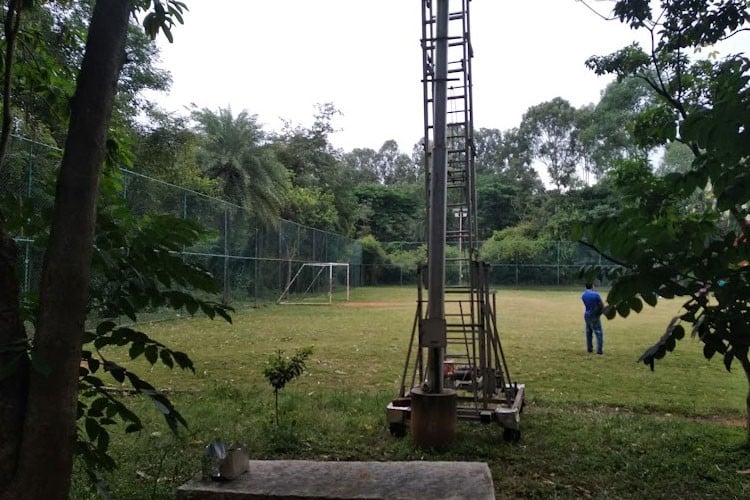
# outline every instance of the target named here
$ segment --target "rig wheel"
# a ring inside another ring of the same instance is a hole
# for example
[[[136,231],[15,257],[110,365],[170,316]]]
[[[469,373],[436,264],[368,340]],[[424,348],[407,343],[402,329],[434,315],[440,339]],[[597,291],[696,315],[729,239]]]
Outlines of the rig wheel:
[[[519,442],[521,435],[521,433],[519,429],[508,428],[504,428],[503,433],[503,437],[504,441],[515,444]]]

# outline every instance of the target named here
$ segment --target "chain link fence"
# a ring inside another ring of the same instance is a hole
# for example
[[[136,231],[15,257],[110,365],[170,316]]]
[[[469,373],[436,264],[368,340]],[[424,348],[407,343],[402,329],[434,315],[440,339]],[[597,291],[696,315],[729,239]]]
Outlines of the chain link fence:
[[[158,213],[194,220],[210,232],[196,247],[183,249],[184,257],[201,263],[220,281],[225,301],[229,303],[264,302],[277,300],[291,278],[305,262],[326,262],[347,263],[353,266],[361,264],[361,249],[356,241],[341,235],[301,225],[290,221],[280,220],[272,227],[265,227],[257,223],[250,211],[239,206],[122,168],[123,196],[135,216]],[[52,202],[51,181],[60,162],[61,150],[23,137],[13,137],[4,166],[0,173],[0,184],[2,188],[21,195],[21,199],[33,198],[36,205]],[[25,291],[34,290],[39,280],[43,254],[32,240],[21,234],[14,236],[21,252],[20,275]],[[299,276],[299,287],[305,287],[313,283],[313,276]],[[346,275],[336,274],[336,287],[346,286]],[[356,275],[352,275],[349,284],[353,287],[359,285]],[[329,286],[318,283],[319,287]]]
[[[134,215],[160,213],[193,220],[209,230],[210,236],[193,248],[184,249],[183,255],[205,265],[221,283],[225,301],[232,303],[276,301],[304,263],[321,262],[349,263],[349,282],[351,287],[366,285],[416,285],[416,264],[412,261],[407,264],[381,263],[363,264],[361,247],[358,242],[344,236],[283,220],[271,228],[261,226],[255,221],[251,212],[239,206],[122,168],[123,182],[123,195]],[[490,279],[493,285],[523,286],[550,286],[579,284],[578,271],[585,264],[611,265],[597,253],[582,245],[569,242],[552,242],[534,259],[491,263]],[[52,203],[52,182],[61,157],[61,150],[31,139],[13,136],[0,177],[0,186],[25,198],[33,198],[37,207]],[[15,235],[21,253],[20,274],[25,291],[35,289],[41,273],[42,251],[24,233]],[[329,286],[328,282],[316,281],[316,267],[301,270],[309,275],[298,276],[290,293],[315,293],[305,287],[320,287],[321,294]],[[467,280],[466,271],[458,261],[449,259],[446,265],[446,280],[448,284],[458,284]],[[385,248],[398,252],[415,251],[422,243],[383,243]],[[334,275],[335,287],[342,291],[348,278],[340,270]]]
[[[589,247],[575,242],[561,241],[553,241],[547,243],[544,249],[533,259],[515,259],[489,262],[490,268],[489,278],[492,285],[497,286],[569,286],[582,284],[578,274],[581,268],[586,265],[614,266],[616,265]],[[381,285],[417,285],[416,265],[411,262],[407,264],[384,263],[372,265],[365,264],[358,266],[359,282],[366,284],[375,283]],[[446,250],[446,284],[451,285],[465,284],[468,279],[466,267],[458,258],[458,250],[455,248]],[[406,251],[417,252],[422,243],[418,242],[390,242],[383,245],[387,251],[401,252]],[[606,281],[604,276],[599,276],[599,282]]]

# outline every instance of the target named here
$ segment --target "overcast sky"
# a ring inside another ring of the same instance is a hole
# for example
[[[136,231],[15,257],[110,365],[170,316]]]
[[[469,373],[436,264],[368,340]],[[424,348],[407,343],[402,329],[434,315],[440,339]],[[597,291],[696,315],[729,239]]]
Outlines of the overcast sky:
[[[230,106],[235,113],[245,110],[258,116],[266,131],[280,130],[282,118],[304,126],[310,126],[316,103],[331,102],[343,113],[333,123],[339,131],[330,138],[335,146],[348,151],[356,147],[379,148],[387,139],[395,139],[404,152],[410,152],[422,132],[421,53],[421,0],[190,0],[184,24],[173,29],[175,41],[169,45],[161,35],[162,67],[173,75],[172,92],[155,98],[166,110],[182,112],[189,103],[213,109]],[[588,56],[606,54],[643,37],[617,21],[604,21],[576,0],[472,0],[471,9],[475,126],[504,130],[519,125],[522,114],[531,106],[561,96],[577,106],[597,101],[601,91],[611,79],[597,76],[583,65]],[[589,0],[589,5],[608,15],[613,2]]]

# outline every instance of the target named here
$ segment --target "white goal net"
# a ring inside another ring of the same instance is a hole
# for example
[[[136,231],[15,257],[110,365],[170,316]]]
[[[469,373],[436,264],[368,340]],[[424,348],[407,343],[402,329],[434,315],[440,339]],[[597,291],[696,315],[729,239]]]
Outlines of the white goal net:
[[[332,304],[335,297],[348,301],[350,292],[349,263],[321,262],[311,262],[309,263],[302,263],[299,269],[288,282],[277,303],[282,304]]]

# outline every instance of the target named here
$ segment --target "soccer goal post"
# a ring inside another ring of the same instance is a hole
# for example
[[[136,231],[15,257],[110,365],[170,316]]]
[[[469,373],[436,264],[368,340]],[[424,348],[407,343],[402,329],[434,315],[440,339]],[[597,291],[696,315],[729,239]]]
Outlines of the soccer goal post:
[[[350,301],[350,271],[348,263],[325,262],[308,262],[303,263],[287,284],[277,302],[279,304],[298,304],[323,305],[332,304],[335,285],[340,282],[345,288],[345,300]]]

